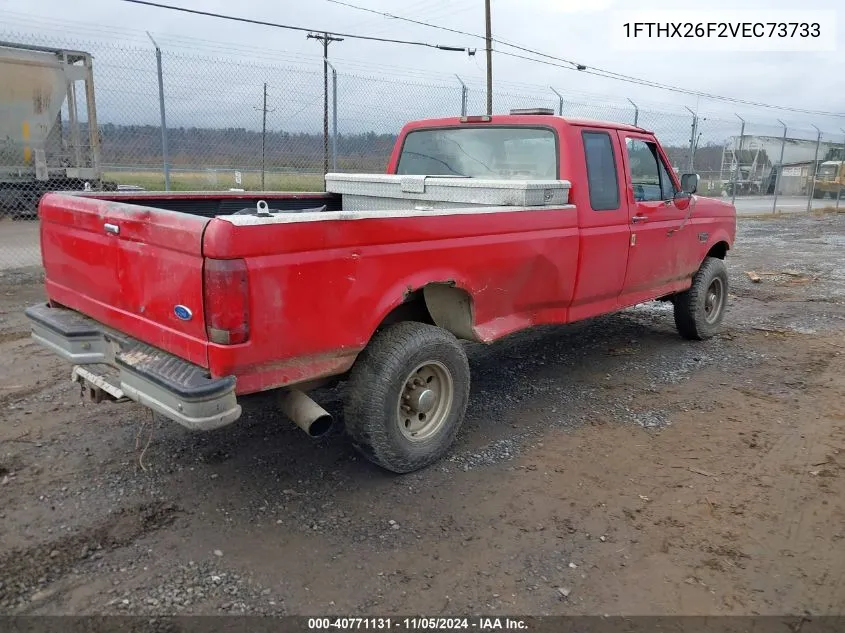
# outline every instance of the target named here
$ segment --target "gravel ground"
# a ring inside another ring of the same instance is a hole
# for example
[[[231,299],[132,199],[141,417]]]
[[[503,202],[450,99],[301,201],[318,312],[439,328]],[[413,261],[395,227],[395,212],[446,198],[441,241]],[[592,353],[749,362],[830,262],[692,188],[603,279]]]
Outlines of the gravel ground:
[[[677,338],[668,304],[650,304],[566,327],[544,327],[514,335],[492,346],[467,345],[474,382],[467,420],[451,455],[429,469],[403,476],[388,475],[359,457],[339,433],[314,442],[272,409],[266,397],[251,398],[239,423],[211,433],[191,433],[132,404],[82,404],[66,365],[30,341],[21,310],[42,297],[38,269],[0,271],[0,411],[0,614],[378,614],[405,613],[582,614],[841,614],[845,603],[845,459],[845,359],[841,354],[845,316],[845,214],[741,220],[737,248],[728,255],[732,291],[724,331],[711,341],[693,345]],[[314,396],[340,419],[343,384]]]

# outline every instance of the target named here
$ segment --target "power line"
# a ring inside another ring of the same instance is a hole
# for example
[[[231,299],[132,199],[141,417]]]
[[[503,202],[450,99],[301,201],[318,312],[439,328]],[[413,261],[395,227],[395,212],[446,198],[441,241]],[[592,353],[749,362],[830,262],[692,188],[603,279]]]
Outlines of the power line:
[[[49,37],[41,31],[54,31],[62,34],[61,41],[69,43],[73,42],[74,47],[83,46],[82,40],[76,38],[81,34],[96,38],[98,44],[114,45],[113,40],[118,40],[121,45],[138,42],[148,42],[144,30],[121,27],[99,26],[93,23],[69,20],[53,20],[2,10],[0,14],[0,18],[9,18],[2,26],[12,25],[11,20],[17,20],[18,28],[37,29],[38,33],[34,35],[39,40]],[[162,43],[173,48],[215,53],[248,55],[250,59],[269,60],[277,63],[281,60],[296,64],[302,64],[306,62],[322,61],[322,56],[274,49],[229,43],[186,36],[178,36],[170,34],[156,34]],[[405,78],[412,76],[428,79],[443,80],[443,73],[418,68],[378,64],[371,61],[342,57],[345,66],[370,72],[384,70]],[[32,33],[3,30],[4,39],[11,40],[34,37]],[[74,34],[74,39],[66,38],[69,32]],[[499,82],[510,85],[514,82]]]
[[[457,52],[471,52],[467,48],[428,43],[417,41],[402,40],[336,32],[326,31],[322,29],[318,29],[288,25],[253,19],[169,5],[143,0],[121,0],[125,2],[187,13],[228,20],[303,32],[322,32],[329,35],[347,38],[424,47]]]
[[[484,36],[439,25],[435,25],[427,22],[376,10],[356,5],[339,0],[325,0],[328,2],[342,6],[378,15],[384,17],[412,23],[423,26],[434,28],[453,33],[481,39],[484,39]]]
[[[845,117],[844,113],[811,110],[744,100],[670,86],[651,81],[584,66],[582,72],[596,76],[679,93],[743,105],[773,109],[802,114],[807,114],[839,118]],[[186,48],[216,49],[224,53],[244,51],[253,56],[276,60],[283,58],[294,60],[304,59],[313,60],[316,56],[275,51],[272,56],[268,56],[266,50],[228,44],[184,36],[168,36],[167,38]],[[404,78],[410,73],[421,77],[441,78],[437,73],[421,69],[409,69],[392,66],[373,64],[369,62],[344,59],[347,65],[369,69],[374,67],[401,71]],[[116,29],[112,27],[101,27],[81,22],[64,21],[60,24],[72,23],[76,25],[75,30],[99,31],[123,39],[130,31],[138,40],[143,32],[136,29]],[[397,19],[483,39],[483,36],[380,12],[336,0],[327,1]],[[496,49],[499,54],[569,70],[578,70],[575,68]],[[50,24],[50,20],[12,12],[3,12],[9,15],[24,18],[28,22],[35,22],[38,28],[54,28],[42,26],[45,23]],[[252,20],[223,16],[219,17],[272,26],[284,26]],[[213,14],[173,6],[174,10],[217,16]],[[537,52],[553,60],[559,60],[571,65],[575,62]],[[493,38],[494,42],[513,47],[517,46],[502,39]],[[501,81],[500,84],[523,87],[529,84]],[[137,3],[172,8],[167,5],[159,5],[155,3],[133,0]],[[601,97],[590,93],[580,93],[586,98]],[[396,42],[403,42],[379,37],[377,41]],[[54,22],[56,30],[67,31]],[[292,27],[296,30],[305,30],[298,27]]]
[[[546,59],[537,59],[496,49],[496,53],[533,62],[559,67],[568,70],[575,70],[596,76],[674,92],[744,105],[748,105],[798,113],[845,118],[845,113],[810,110],[756,102],[698,91],[652,81],[596,67],[589,66],[567,59],[532,49],[497,38],[492,38],[493,42]],[[325,0],[328,2],[353,9],[380,15],[389,18],[479,39],[486,39],[483,35],[465,31],[359,6],[342,0]],[[545,60],[552,60],[559,63],[554,63]]]
[[[845,118],[845,113],[811,110],[763,103],[723,96],[671,86],[637,78],[628,77],[614,73],[588,67],[584,67],[580,72],[600,77],[618,80],[654,88],[668,90],[693,96],[697,96],[717,100],[726,101],[737,104],[775,109],[797,113]],[[576,70],[567,66],[550,61],[537,59],[504,51],[495,51],[500,54],[516,58],[557,67],[567,70]]]
[[[398,20],[479,39],[486,39],[486,36],[410,18],[363,7],[339,0],[326,0],[327,2],[370,13],[378,14],[384,17]],[[521,46],[500,38],[492,38],[492,42],[504,45],[518,50],[569,64],[575,69],[580,69],[583,65],[574,61],[551,55],[532,49]]]
[[[0,10],[0,20],[9,18],[2,26],[12,25],[11,19],[19,22],[18,29],[36,29],[39,33],[9,30],[2,30],[4,39],[12,40],[36,38],[40,41],[54,41],[53,36],[46,35],[43,31],[62,33],[61,43],[76,47],[90,45],[91,41],[76,40],[81,34],[96,38],[95,44],[113,47],[116,39],[121,45],[114,50],[129,51],[122,45],[148,42],[145,31],[123,27],[113,27],[86,22],[67,20],[52,20],[4,10]],[[163,46],[215,54],[249,56],[249,62],[237,61],[251,65],[252,60],[268,60],[275,63],[269,68],[277,68],[280,60],[299,65],[322,60],[322,56],[211,40],[168,34],[155,34]],[[362,60],[343,56],[339,58],[347,69],[354,71],[378,72],[380,76],[388,74],[405,79],[422,79],[444,81],[444,73],[420,68],[375,63],[370,60]],[[529,86],[507,81],[499,81],[502,85],[524,87]],[[285,70],[301,73],[312,72],[305,69],[285,67]],[[154,73],[155,70],[125,67],[126,70]],[[117,65],[100,61],[99,67],[122,68]],[[67,39],[67,33],[74,33],[74,39]],[[536,89],[537,85],[529,85]]]
[[[214,53],[248,55],[251,60],[269,60],[275,62],[282,60],[295,64],[309,63],[318,60],[322,62],[322,56],[272,49],[185,36],[166,34],[157,36],[160,42],[174,48]],[[145,31],[123,27],[115,27],[71,20],[56,20],[3,10],[2,15],[20,21],[22,28],[38,28],[38,39],[44,38],[43,30],[59,32],[66,36],[69,31],[75,34],[90,32],[92,37],[105,38],[101,43],[111,46],[113,40],[119,40],[122,45],[131,39],[141,42],[147,42]],[[375,63],[367,60],[341,57],[344,66],[355,71],[377,71],[406,79],[427,79],[444,81],[444,74],[426,69]],[[498,80],[497,85],[521,89],[538,90],[542,86],[521,82]],[[154,74],[155,70],[118,65],[100,61],[99,66]],[[579,96],[585,99],[607,98],[607,95],[578,91],[568,91],[568,94]],[[14,32],[10,39],[31,37],[30,33]],[[69,40],[63,37],[63,41],[78,47],[83,45],[80,40]],[[485,69],[479,66],[476,58],[476,68],[483,83]],[[285,70],[302,73],[310,71],[285,67]],[[667,103],[653,102],[654,107],[667,107]],[[240,86],[253,85],[250,83],[236,83]]]
[[[412,15],[419,19],[439,22],[455,14],[478,8],[478,0],[425,0],[420,6],[414,7],[412,2],[402,2],[402,10],[405,15]],[[363,22],[356,21],[354,27],[344,25],[344,28],[356,31],[365,31],[371,35],[391,35],[395,25],[379,16],[374,15],[360,14],[367,17]]]

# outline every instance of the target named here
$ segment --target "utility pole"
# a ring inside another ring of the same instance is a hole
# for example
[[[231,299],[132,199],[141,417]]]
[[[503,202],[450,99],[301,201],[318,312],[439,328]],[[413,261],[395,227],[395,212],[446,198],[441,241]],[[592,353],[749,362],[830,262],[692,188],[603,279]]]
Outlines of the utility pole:
[[[493,85],[492,62],[492,37],[491,14],[491,4],[490,0],[485,0],[486,43],[486,57],[487,67],[486,71],[487,77],[486,114],[492,117],[493,103]]]
[[[324,176],[329,170],[329,144],[328,139],[329,135],[328,74],[328,47],[331,42],[339,42],[345,39],[332,36],[326,33],[320,35],[309,33],[306,39],[313,39],[321,41],[323,45],[324,75]]]
[[[263,85],[263,105],[260,109],[262,112],[262,144],[261,167],[261,191],[265,191],[265,172],[266,150],[266,131],[267,113],[272,111],[275,109],[267,107],[267,84],[266,81]]]

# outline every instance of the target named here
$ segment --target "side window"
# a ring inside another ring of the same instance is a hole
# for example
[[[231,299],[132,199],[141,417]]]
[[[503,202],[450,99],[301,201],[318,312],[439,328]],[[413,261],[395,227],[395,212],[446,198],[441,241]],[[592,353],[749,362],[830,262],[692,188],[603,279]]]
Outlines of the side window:
[[[618,209],[620,205],[618,178],[617,170],[612,142],[609,134],[604,132],[586,132],[582,133],[587,171],[589,195],[592,209],[597,211]]]
[[[676,188],[665,163],[659,154],[655,144],[637,139],[627,138],[626,143],[630,165],[631,177],[636,201],[648,201],[671,200],[677,192]]]
[[[660,165],[654,144],[637,139],[626,138],[626,143],[631,181],[634,191],[635,200],[639,202],[646,201],[659,201],[664,199],[661,188]]]

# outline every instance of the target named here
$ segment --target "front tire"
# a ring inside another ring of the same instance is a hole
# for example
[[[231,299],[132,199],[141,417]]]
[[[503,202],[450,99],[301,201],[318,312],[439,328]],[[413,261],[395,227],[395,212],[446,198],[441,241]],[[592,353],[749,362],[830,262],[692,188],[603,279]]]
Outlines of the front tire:
[[[346,428],[357,450],[374,463],[395,473],[407,473],[424,468],[439,460],[448,451],[461,427],[469,399],[470,375],[466,354],[457,339],[450,333],[435,326],[414,322],[402,322],[390,326],[377,333],[358,358],[350,374],[344,414]]]
[[[712,337],[718,329],[723,319],[729,290],[727,269],[723,260],[712,257],[707,257],[693,278],[692,286],[686,291],[674,296],[674,318],[678,332],[684,338],[690,340],[704,340]]]

